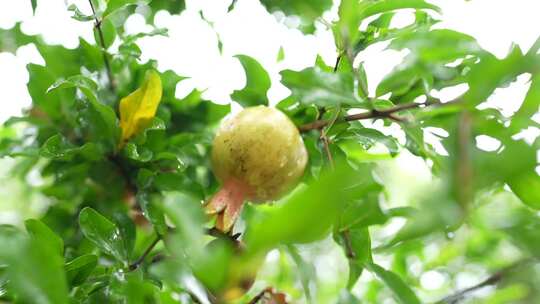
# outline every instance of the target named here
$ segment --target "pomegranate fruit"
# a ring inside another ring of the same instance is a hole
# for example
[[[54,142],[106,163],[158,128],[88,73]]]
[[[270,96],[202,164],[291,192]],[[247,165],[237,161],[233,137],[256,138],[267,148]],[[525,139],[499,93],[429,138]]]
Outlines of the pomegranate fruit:
[[[295,187],[302,176],[308,159],[308,155],[302,139],[297,128],[287,116],[277,109],[261,106],[244,109],[236,115],[223,121],[220,126],[213,142],[212,155],[212,164],[213,172],[222,184],[222,188],[216,193],[206,206],[207,214],[217,214],[216,228],[225,232],[229,231],[241,211],[244,201],[248,200],[255,203],[262,203],[278,199]]]

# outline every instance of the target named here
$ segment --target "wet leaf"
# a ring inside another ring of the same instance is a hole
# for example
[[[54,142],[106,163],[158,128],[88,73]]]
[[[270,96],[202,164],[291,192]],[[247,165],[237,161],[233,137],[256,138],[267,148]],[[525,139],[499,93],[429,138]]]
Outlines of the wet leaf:
[[[89,239],[92,243],[105,253],[111,255],[119,261],[126,263],[128,262],[128,253],[120,230],[115,224],[91,208],[87,207],[79,213],[79,221],[80,227],[85,237]]]

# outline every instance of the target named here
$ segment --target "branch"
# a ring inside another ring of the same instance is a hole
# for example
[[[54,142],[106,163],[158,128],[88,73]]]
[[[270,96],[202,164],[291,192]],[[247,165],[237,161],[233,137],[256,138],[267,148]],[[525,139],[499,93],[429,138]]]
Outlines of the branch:
[[[132,271],[137,269],[143,262],[148,255],[153,249],[161,239],[161,237],[162,236],[158,235],[157,236],[154,240],[138,259],[133,263],[130,265],[129,266],[129,270]]]
[[[389,118],[398,121],[403,120],[399,117],[393,114],[401,111],[424,107],[434,105],[444,105],[456,103],[454,101],[445,103],[443,104],[438,101],[431,101],[433,102],[416,103],[412,102],[412,103],[399,104],[391,108],[380,110],[376,110],[374,109],[367,112],[355,114],[347,115],[342,119],[335,122],[336,123],[341,123],[351,121],[361,120],[365,119],[382,118]],[[333,122],[330,120],[316,120],[316,121],[303,125],[299,127],[300,132],[306,132],[312,130],[319,129],[323,128]]]
[[[475,285],[457,292],[454,294],[446,297],[438,302],[436,303],[441,304],[445,303],[450,304],[456,304],[463,300],[467,294],[468,294],[484,287],[489,286],[495,285],[501,281],[510,273],[521,267],[522,267],[535,261],[533,258],[529,258],[517,262],[509,266],[498,271],[483,281]]]
[[[106,69],[107,74],[111,91],[115,92],[115,83],[113,78],[112,73],[111,67],[108,59],[107,54],[105,47],[105,42],[103,32],[101,28],[101,20],[99,20],[96,14],[94,6],[92,2],[92,0],[89,0],[90,6],[94,17],[95,23],[95,27],[98,33],[99,38],[99,42],[101,45],[103,58]]]

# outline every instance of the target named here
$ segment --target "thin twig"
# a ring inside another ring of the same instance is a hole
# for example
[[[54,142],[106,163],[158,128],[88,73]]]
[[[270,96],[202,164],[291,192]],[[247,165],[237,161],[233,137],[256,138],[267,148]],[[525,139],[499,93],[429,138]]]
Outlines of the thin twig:
[[[333,72],[336,72],[339,66],[339,64],[341,60],[342,55],[340,54],[336,59],[335,66],[334,64]]]
[[[272,292],[272,288],[270,287],[268,287],[266,288],[260,292],[253,298],[247,303],[250,304],[255,304],[259,302],[263,297],[266,293],[271,292]]]
[[[325,153],[327,157],[329,165],[333,169],[335,168],[333,159],[329,146],[329,140],[325,133],[321,133],[321,137],[320,138],[323,143]]]
[[[129,266],[129,270],[132,271],[137,269],[143,262],[148,255],[153,249],[161,239],[161,237],[162,236],[158,235],[157,236],[153,241],[147,248],[143,253],[135,262],[130,265]]]
[[[101,44],[103,58],[106,69],[107,75],[109,80],[109,84],[111,91],[115,92],[115,83],[112,74],[112,70],[108,59],[107,54],[105,47],[105,42],[103,32],[101,27],[102,21],[98,19],[92,0],[89,0],[90,6],[94,17],[95,23],[95,27],[98,32],[99,39],[99,43]]]
[[[463,300],[467,294],[487,286],[495,285],[505,278],[508,274],[514,271],[519,268],[531,263],[535,261],[535,259],[524,259],[498,271],[483,281],[475,285],[457,292],[454,294],[446,297],[438,302],[436,302],[440,304],[444,303],[449,304],[456,304]]]
[[[328,161],[332,170],[335,168],[333,157],[330,150],[329,145],[330,145],[330,141],[327,135],[327,133],[332,127],[337,120],[341,112],[341,108],[338,106],[336,113],[333,118],[327,126],[321,130],[321,133],[320,138],[323,143],[325,151],[325,153],[327,156]]]

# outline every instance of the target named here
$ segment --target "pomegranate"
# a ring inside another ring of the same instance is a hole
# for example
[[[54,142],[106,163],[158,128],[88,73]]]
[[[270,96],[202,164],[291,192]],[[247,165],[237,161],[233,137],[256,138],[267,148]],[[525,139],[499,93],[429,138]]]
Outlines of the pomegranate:
[[[217,214],[216,228],[226,232],[230,230],[239,215],[243,205],[246,200],[256,203],[263,203],[278,199],[295,187],[302,176],[308,159],[308,155],[302,139],[297,128],[289,118],[279,110],[264,106],[258,106],[244,109],[236,115],[223,121],[220,126],[213,142],[212,159],[212,165],[214,173],[222,185],[221,189],[216,193],[206,206],[206,213],[211,214]]]

